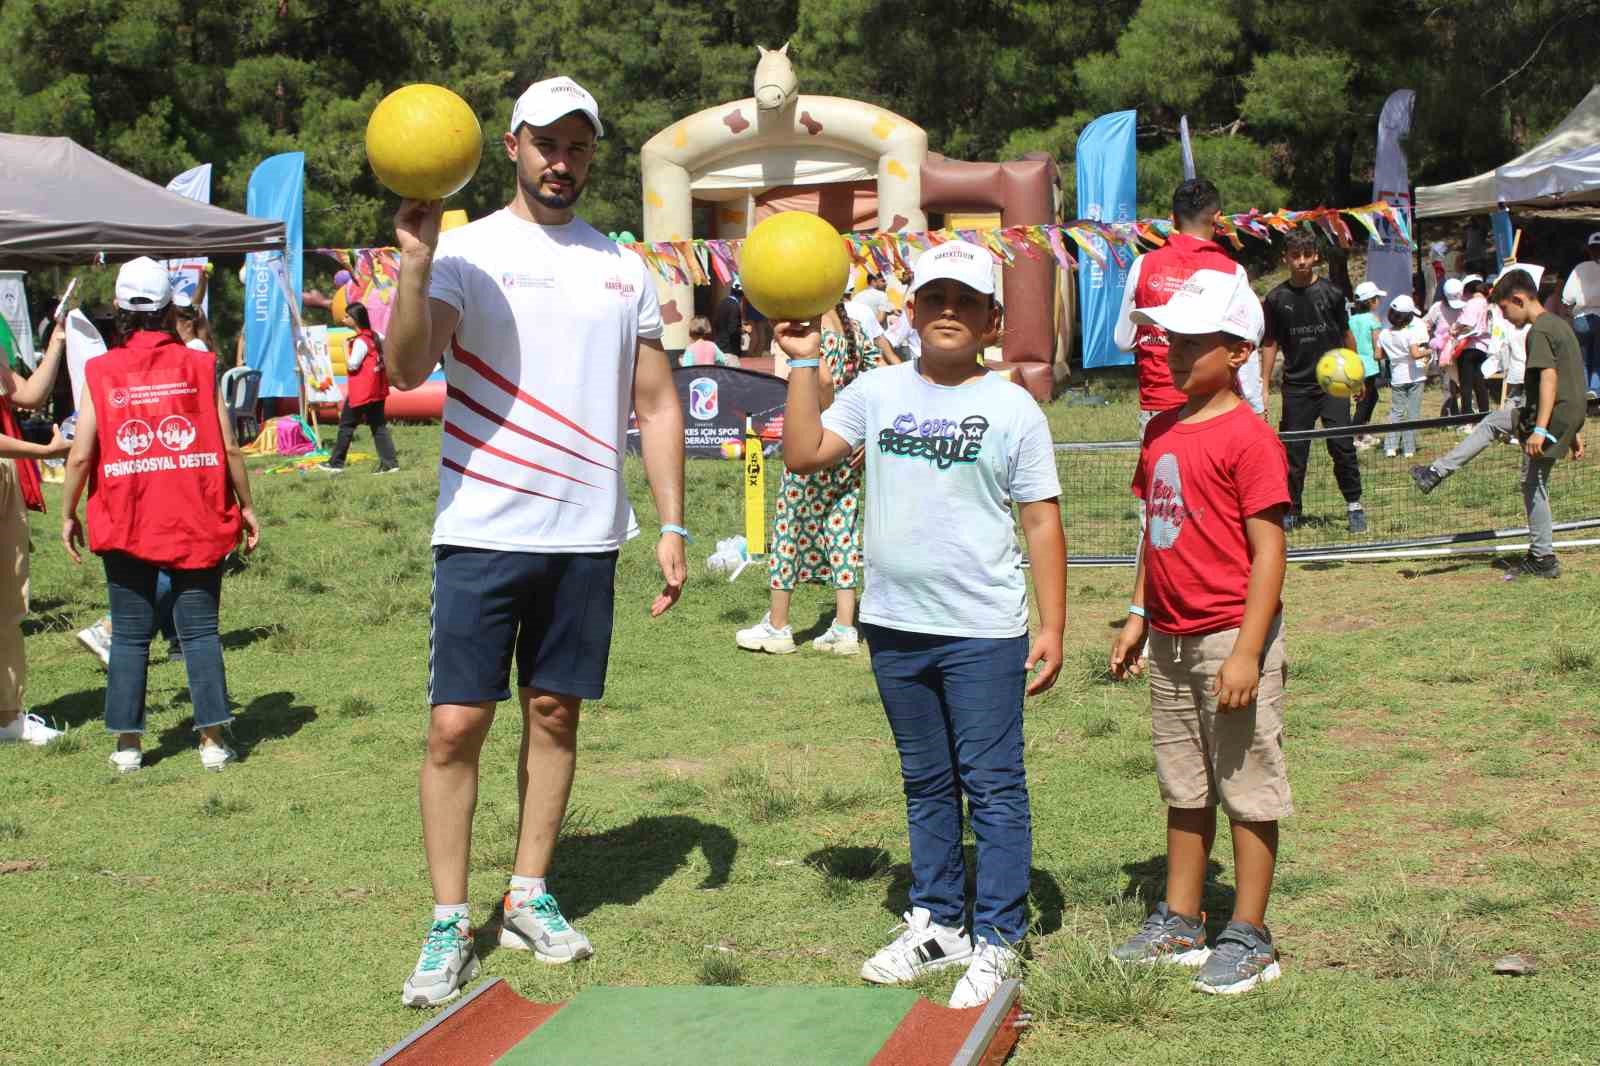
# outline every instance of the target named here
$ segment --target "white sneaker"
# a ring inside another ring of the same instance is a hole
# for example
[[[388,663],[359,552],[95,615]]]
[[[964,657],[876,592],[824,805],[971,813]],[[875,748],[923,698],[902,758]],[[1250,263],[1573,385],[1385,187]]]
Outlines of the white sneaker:
[[[222,744],[202,744],[199,749],[200,761],[204,769],[215,772],[220,772],[230,763],[236,760],[236,752]]]
[[[104,622],[98,622],[77,632],[77,639],[84,648],[97,656],[105,667],[109,665],[111,637],[104,627]]]
[[[0,743],[27,743],[34,746],[44,746],[62,736],[63,732],[47,725],[43,718],[34,714],[22,712],[12,722],[0,729]]]
[[[142,768],[142,751],[136,749],[117,749],[108,756],[108,763],[121,774],[137,772]]]
[[[899,984],[914,980],[924,974],[965,964],[975,955],[972,944],[964,929],[944,927],[932,922],[930,912],[923,908],[915,908],[904,916],[903,931],[896,939],[876,953],[863,964],[860,974],[864,980],[878,984]]]
[[[1019,957],[1015,950],[981,941],[966,972],[956,986],[949,1001],[949,1007],[959,1009],[981,1006],[993,998],[1002,983],[1018,971]]]
[[[509,892],[504,900],[499,944],[503,947],[515,950],[532,950],[537,961],[557,965],[591,957],[594,952],[589,939],[565,920],[554,897],[548,893],[533,897],[514,907]]]
[[[859,637],[857,629],[852,626],[842,626],[836,620],[828,630],[813,640],[812,645],[816,650],[844,656],[856,655],[859,650]]]
[[[458,997],[464,984],[477,975],[480,964],[472,952],[471,931],[464,917],[450,920],[433,921],[427,934],[415,968],[403,985],[402,1004],[409,1007],[428,1007],[442,1005]]]
[[[1395,458],[1398,454],[1397,450],[1393,449],[1386,449],[1384,453],[1385,457],[1390,458]]]
[[[758,625],[736,632],[736,645],[742,649],[777,654],[788,654],[796,651],[791,627],[776,628],[771,625],[771,616],[769,611]]]

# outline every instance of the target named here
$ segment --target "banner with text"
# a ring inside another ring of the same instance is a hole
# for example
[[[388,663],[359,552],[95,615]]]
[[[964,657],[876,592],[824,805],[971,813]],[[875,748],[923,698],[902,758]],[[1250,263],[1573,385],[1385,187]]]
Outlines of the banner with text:
[[[247,213],[256,217],[278,219],[286,223],[285,252],[251,252],[247,258],[244,312],[246,363],[261,372],[260,397],[298,397],[300,392],[296,361],[297,357],[290,301],[298,303],[303,281],[303,218],[304,152],[290,152],[265,159],[252,174],[247,189]],[[285,255],[289,274],[287,292],[274,279],[271,259]]]
[[[1128,110],[1100,116],[1088,125],[1079,136],[1076,149],[1076,179],[1079,217],[1097,222],[1130,223],[1136,220],[1136,111]],[[1109,246],[1099,249],[1079,271],[1079,286],[1082,358],[1084,368],[1132,364],[1133,354],[1117,349],[1112,335],[1132,259],[1111,255]],[[1088,238],[1092,244],[1103,240],[1095,236]]]

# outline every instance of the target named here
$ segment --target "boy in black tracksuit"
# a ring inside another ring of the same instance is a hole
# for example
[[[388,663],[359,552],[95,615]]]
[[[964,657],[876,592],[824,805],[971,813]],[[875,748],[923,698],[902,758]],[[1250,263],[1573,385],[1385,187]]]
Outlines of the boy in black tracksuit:
[[[1355,349],[1343,293],[1328,280],[1315,275],[1321,256],[1316,236],[1302,229],[1288,236],[1283,260],[1290,271],[1290,279],[1273,289],[1264,300],[1265,332],[1261,350],[1263,389],[1269,388],[1273,365],[1281,348],[1284,359],[1280,432],[1314,429],[1319,421],[1327,428],[1351,425],[1350,401],[1328,395],[1316,382],[1316,365],[1322,354],[1337,348]],[[1368,525],[1361,501],[1361,479],[1353,436],[1338,436],[1325,439],[1340,490],[1346,501],[1350,533],[1364,533]],[[1285,442],[1289,465],[1290,510],[1285,519],[1285,528],[1290,530],[1299,519],[1310,448],[1310,441]]]

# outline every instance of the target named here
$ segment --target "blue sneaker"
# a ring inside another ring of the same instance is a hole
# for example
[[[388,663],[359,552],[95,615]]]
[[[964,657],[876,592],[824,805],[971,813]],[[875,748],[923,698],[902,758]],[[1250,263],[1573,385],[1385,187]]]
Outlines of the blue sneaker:
[[[1170,912],[1166,903],[1162,901],[1146,919],[1138,932],[1126,941],[1111,950],[1111,959],[1120,962],[1143,963],[1173,963],[1200,968],[1211,954],[1206,946],[1204,922]]]
[[[1282,975],[1271,933],[1267,929],[1236,921],[1230,923],[1219,937],[1213,951],[1191,986],[1196,990],[1210,994],[1230,995],[1243,993],[1261,984],[1276,980]]]

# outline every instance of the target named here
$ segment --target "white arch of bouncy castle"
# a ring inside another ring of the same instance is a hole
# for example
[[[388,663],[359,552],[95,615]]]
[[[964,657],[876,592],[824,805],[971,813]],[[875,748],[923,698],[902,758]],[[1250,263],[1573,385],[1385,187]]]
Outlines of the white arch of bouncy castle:
[[[797,95],[777,110],[762,110],[753,97],[709,108],[676,122],[651,138],[640,151],[645,242],[691,239],[693,203],[696,199],[739,206],[747,233],[754,220],[754,198],[773,187],[874,180],[878,189],[878,229],[925,230],[927,223],[921,204],[921,168],[929,156],[926,131],[898,114],[859,101],[827,96]],[[665,321],[664,344],[671,350],[687,345],[687,323],[693,312],[693,287],[655,278]]]

